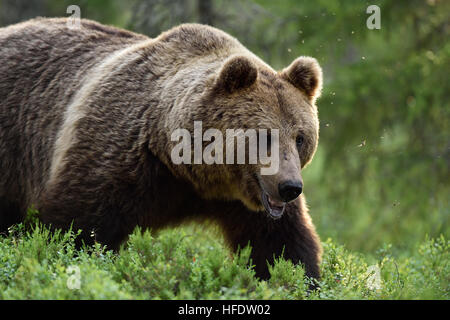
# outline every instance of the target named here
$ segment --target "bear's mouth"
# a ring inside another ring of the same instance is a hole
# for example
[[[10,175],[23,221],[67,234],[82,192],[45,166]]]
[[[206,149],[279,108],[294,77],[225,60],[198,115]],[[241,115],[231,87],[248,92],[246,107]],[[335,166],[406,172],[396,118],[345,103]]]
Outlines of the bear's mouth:
[[[262,192],[261,199],[262,197],[262,202],[267,213],[272,219],[277,220],[281,218],[284,212],[286,204],[285,202],[281,202],[274,200],[270,197],[268,193],[263,190]]]

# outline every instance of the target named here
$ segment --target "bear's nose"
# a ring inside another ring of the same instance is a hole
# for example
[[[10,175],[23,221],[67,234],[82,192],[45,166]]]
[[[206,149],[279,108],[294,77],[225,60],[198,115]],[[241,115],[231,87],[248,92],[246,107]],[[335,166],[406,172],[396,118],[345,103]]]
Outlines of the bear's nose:
[[[279,183],[278,187],[280,196],[284,202],[289,202],[295,199],[302,193],[302,189],[303,185],[301,181],[294,181],[291,180],[280,183]]]

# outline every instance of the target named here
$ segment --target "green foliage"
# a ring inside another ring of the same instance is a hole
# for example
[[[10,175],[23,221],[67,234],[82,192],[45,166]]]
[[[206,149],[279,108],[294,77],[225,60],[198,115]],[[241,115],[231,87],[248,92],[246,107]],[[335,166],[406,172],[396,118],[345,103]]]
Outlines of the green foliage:
[[[0,239],[0,299],[449,299],[449,241],[442,236],[435,239],[425,239],[412,257],[394,257],[390,246],[382,247],[374,257],[352,252],[328,239],[324,244],[324,256],[322,264],[323,278],[320,282],[321,289],[313,292],[307,292],[309,280],[305,278],[303,268],[279,258],[269,270],[272,276],[269,281],[261,281],[255,278],[249,257],[252,248],[247,247],[232,255],[211,232],[200,232],[194,227],[179,228],[162,232],[155,237],[148,231],[142,232],[138,229],[132,234],[128,243],[116,254],[97,244],[92,247],[75,250],[76,232],[52,233],[38,223],[28,232],[22,224],[10,229],[9,236]],[[369,265],[378,265],[380,272],[380,288],[368,287]],[[80,271],[80,289],[69,289],[68,280],[73,274],[68,273],[69,267],[77,266]]]

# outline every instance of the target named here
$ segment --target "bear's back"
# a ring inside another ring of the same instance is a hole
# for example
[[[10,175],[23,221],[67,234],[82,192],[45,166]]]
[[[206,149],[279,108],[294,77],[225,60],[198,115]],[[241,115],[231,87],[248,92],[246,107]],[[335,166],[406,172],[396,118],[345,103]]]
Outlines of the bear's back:
[[[39,18],[0,29],[0,74],[2,78],[0,85],[0,175],[3,177],[0,182],[0,198],[9,192],[19,198],[27,198],[25,194],[38,193],[48,172],[50,158],[56,134],[62,124],[65,108],[82,85],[84,78],[92,68],[114,52],[149,38],[142,35],[84,20],[80,29],[72,29],[67,26],[68,19],[62,18],[50,19]]]
[[[58,82],[65,81],[65,92],[70,91],[71,81],[80,82],[77,75],[81,75],[87,70],[116,50],[146,39],[148,37],[112,27],[105,26],[89,20],[82,20],[81,28],[68,28],[68,19],[62,18],[49,19],[37,18],[23,23],[0,29],[0,72],[3,80],[0,84],[0,101],[8,100],[13,102],[0,104],[4,106],[13,106],[14,102],[31,94],[42,94]],[[16,95],[16,89],[20,89],[20,95]]]
[[[70,145],[70,141],[61,136],[61,128],[70,128],[71,117],[67,118],[67,109],[80,110],[94,118],[101,117],[105,123],[117,123],[116,113],[97,109],[97,103],[85,103],[88,96],[93,101],[101,101],[110,109],[115,104],[131,105],[142,103],[134,100],[142,95],[128,96],[132,93],[128,86],[141,83],[153,73],[163,75],[157,81],[162,82],[186,66],[195,66],[198,58],[207,56],[213,63],[212,71],[230,55],[239,53],[250,54],[237,40],[219,29],[199,24],[184,24],[167,31],[154,39],[128,31],[103,25],[89,20],[81,20],[81,28],[69,28],[67,18],[38,18],[23,23],[0,29],[0,72],[2,79],[0,86],[0,174],[4,178],[0,183],[0,197],[10,194],[31,202],[38,198],[47,181],[55,171],[53,163],[59,163]],[[150,95],[159,96],[159,92],[146,92],[147,98],[151,99]],[[117,92],[121,94],[102,96],[103,92]],[[131,53],[139,49],[138,59]],[[63,132],[70,138],[70,129]],[[115,108],[120,114],[124,108]],[[129,117],[129,111],[120,118]],[[131,70],[146,70],[138,73]],[[125,59],[133,55],[135,59]],[[99,88],[102,83],[106,88]]]

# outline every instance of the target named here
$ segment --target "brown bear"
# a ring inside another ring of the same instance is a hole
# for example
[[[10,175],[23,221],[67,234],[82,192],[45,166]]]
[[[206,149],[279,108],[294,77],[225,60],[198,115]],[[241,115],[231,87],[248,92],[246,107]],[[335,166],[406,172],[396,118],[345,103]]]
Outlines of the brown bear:
[[[145,36],[83,19],[79,28],[70,27],[67,19],[37,19],[0,29],[0,232],[23,220],[28,207],[33,206],[39,210],[41,220],[54,228],[83,230],[80,239],[87,243],[92,243],[91,232],[95,232],[95,240],[116,250],[136,226],[155,230],[189,221],[212,221],[220,226],[229,245],[234,249],[251,244],[251,256],[257,276],[264,279],[269,277],[268,264],[281,255],[295,263],[303,264],[308,276],[319,279],[320,242],[307,210],[302,191],[301,169],[310,162],[318,144],[318,116],[315,101],[320,94],[322,78],[321,69],[316,60],[309,57],[300,57],[281,72],[275,71],[231,36],[213,27],[196,24],[185,24],[174,28],[153,39]],[[275,174],[263,175],[259,171],[264,165],[260,163],[223,164],[187,163],[175,164],[171,155],[178,142],[172,139],[172,132],[183,127],[194,136],[194,121],[201,121],[203,128],[216,128],[224,133],[231,128],[278,129],[279,168]]]

